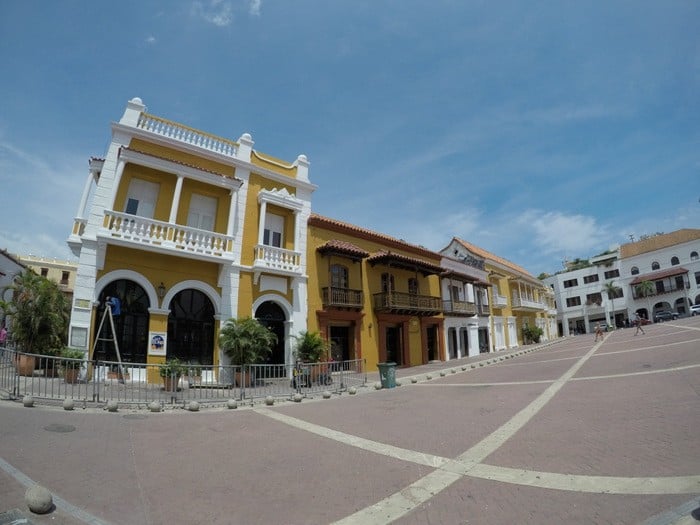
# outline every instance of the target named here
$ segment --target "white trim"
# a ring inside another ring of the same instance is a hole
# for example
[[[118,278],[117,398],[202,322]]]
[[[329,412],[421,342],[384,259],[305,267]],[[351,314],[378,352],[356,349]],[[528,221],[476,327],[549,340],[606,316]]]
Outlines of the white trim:
[[[97,301],[100,294],[108,284],[114,281],[122,279],[127,279],[135,282],[143,288],[147,294],[151,307],[157,307],[159,303],[155,288],[151,282],[142,275],[132,270],[120,269],[108,273],[104,275],[96,281],[93,293],[93,301]]]
[[[221,296],[217,290],[208,284],[197,280],[187,280],[176,283],[169,289],[163,299],[162,308],[164,310],[169,310],[170,303],[176,294],[187,289],[195,289],[205,294],[212,302],[214,306],[214,316],[219,315],[221,310]]]

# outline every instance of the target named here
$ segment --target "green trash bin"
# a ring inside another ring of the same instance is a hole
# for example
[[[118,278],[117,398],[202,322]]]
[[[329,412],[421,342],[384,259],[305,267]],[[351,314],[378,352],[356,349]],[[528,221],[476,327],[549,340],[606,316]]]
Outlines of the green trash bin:
[[[379,363],[377,364],[379,371],[380,376],[380,380],[382,388],[394,388],[396,385],[396,362],[389,362],[387,363]]]

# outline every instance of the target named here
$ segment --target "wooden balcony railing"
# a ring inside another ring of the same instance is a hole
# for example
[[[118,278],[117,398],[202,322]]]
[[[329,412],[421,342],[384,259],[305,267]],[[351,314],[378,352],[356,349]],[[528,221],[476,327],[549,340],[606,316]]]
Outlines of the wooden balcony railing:
[[[373,295],[373,301],[374,309],[378,311],[391,311],[396,313],[400,313],[420,315],[433,315],[442,312],[442,302],[441,298],[437,297],[397,292],[387,292],[383,293],[378,293]]]
[[[363,306],[363,294],[362,290],[358,290],[345,288],[331,287],[322,287],[323,304],[324,306],[354,308],[361,309]]]
[[[444,314],[449,315],[469,315],[471,316],[477,314],[477,305],[473,303],[461,301],[443,300],[443,310]]]
[[[105,211],[105,219],[103,228],[99,235],[113,239],[118,239],[123,242],[156,247],[177,252],[177,254],[199,255],[226,258],[232,258],[233,237],[218,233],[161,221],[149,218],[111,211]]]

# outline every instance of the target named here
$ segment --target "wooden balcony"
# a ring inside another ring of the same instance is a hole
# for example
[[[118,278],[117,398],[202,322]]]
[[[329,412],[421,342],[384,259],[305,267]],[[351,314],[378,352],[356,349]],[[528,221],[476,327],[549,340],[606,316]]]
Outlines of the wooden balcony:
[[[323,307],[347,308],[359,310],[363,308],[363,294],[362,290],[358,290],[345,288],[329,287],[324,287],[322,290]]]
[[[103,226],[98,233],[98,238],[112,244],[167,253],[174,255],[195,258],[204,258],[212,260],[233,259],[232,251],[234,238],[220,233],[198,229],[139,216],[106,210]]]
[[[437,297],[397,292],[388,292],[373,294],[373,306],[376,311],[390,312],[398,314],[427,316],[439,314],[442,310],[442,302],[441,298]]]
[[[445,315],[466,316],[472,316],[477,314],[477,305],[474,303],[461,301],[443,300],[443,311]]]

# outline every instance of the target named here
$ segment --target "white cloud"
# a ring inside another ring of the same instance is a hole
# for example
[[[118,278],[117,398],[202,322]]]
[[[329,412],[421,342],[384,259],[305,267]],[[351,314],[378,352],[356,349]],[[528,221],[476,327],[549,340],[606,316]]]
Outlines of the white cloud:
[[[157,41],[156,39],[153,35],[149,35],[146,39],[146,43],[151,44],[157,43],[155,42]]]
[[[230,2],[223,0],[211,0],[207,3],[196,1],[192,4],[192,10],[194,14],[202,19],[219,27],[229,26],[233,19],[232,12],[232,8]]]
[[[249,13],[252,15],[256,16],[260,16],[261,12],[261,8],[262,0],[250,0],[249,9]]]
[[[547,212],[535,209],[525,210],[516,220],[521,225],[529,225],[531,231],[534,247],[539,249],[548,254],[568,257],[587,256],[602,244],[607,244],[608,234],[606,228],[599,225],[594,217],[582,215],[567,215],[558,211]]]

